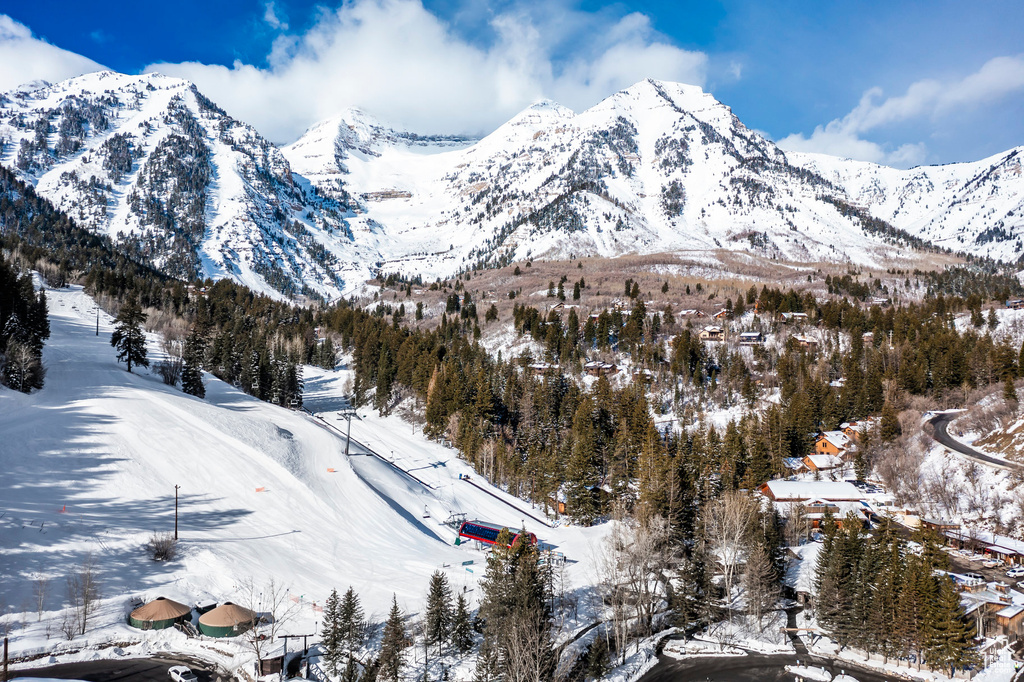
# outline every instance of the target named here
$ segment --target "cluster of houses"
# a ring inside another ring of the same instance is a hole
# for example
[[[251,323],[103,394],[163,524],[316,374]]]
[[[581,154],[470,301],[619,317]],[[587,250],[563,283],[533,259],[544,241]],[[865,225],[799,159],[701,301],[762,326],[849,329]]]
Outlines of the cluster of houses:
[[[1024,565],[1024,541],[988,532],[963,530],[956,522],[916,517],[909,512],[902,512],[893,506],[893,499],[878,487],[846,481],[774,480],[762,485],[759,490],[764,496],[776,503],[784,514],[793,519],[794,505],[801,505],[805,519],[811,528],[819,527],[826,513],[830,513],[839,527],[854,520],[866,526],[885,516],[896,519],[905,525],[933,530],[949,546],[967,555],[968,559],[993,561],[1004,567]],[[975,574],[948,573],[960,590],[960,600],[966,616],[974,621],[979,638],[1005,637],[1014,641],[1024,640],[1024,592],[1003,581],[987,581]],[[813,592],[813,574],[820,543],[811,543],[788,550],[792,559],[786,581],[800,603],[810,602]]]
[[[787,458],[782,461],[784,465],[793,475],[811,473],[818,475],[825,473],[831,476],[838,472],[843,472],[852,464],[862,432],[873,427],[874,420],[869,419],[860,421],[842,423],[839,430],[821,432],[815,438],[814,453],[801,458]]]

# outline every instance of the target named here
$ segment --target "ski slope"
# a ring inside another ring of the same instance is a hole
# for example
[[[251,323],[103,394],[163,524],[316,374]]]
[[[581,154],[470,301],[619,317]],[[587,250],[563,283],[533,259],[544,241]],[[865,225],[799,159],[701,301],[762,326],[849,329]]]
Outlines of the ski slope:
[[[353,423],[352,436],[415,475],[425,486],[353,443],[350,458],[344,456],[344,438],[310,415],[265,404],[208,375],[205,401],[184,394],[145,370],[131,375],[115,361],[110,343],[111,320],[101,313],[99,337],[95,333],[95,308],[92,300],[77,287],[48,291],[52,334],[45,348],[46,388],[29,396],[0,388],[0,590],[0,601],[14,611],[34,612],[30,597],[35,578],[50,578],[45,618],[57,619],[64,604],[64,578],[92,555],[105,601],[93,628],[122,629],[129,596],[165,596],[187,602],[239,599],[240,583],[249,579],[262,586],[272,578],[301,605],[291,627],[300,630],[323,618],[316,608],[333,588],[355,587],[371,620],[384,618],[393,592],[407,613],[421,610],[431,572],[446,569],[453,587],[473,590],[483,573],[484,553],[470,546],[454,547],[455,532],[441,523],[453,512],[519,527],[529,505],[485,484],[452,450],[426,440],[406,422],[369,413]],[[527,518],[525,526],[570,558],[567,578],[573,587],[585,590],[596,578],[591,559],[607,528],[546,527]],[[334,412],[346,373],[308,369],[308,407],[343,429]],[[174,485],[180,485],[179,558],[167,563],[152,562],[144,547],[154,532],[174,529]],[[31,645],[26,630],[16,630],[12,639],[15,650]],[[159,358],[159,337],[150,336],[150,361]],[[466,474],[496,497],[458,479]]]

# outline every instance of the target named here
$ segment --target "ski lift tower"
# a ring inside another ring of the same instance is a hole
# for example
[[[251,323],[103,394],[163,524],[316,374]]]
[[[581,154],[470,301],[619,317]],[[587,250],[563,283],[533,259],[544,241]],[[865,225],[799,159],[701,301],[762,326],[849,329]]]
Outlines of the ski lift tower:
[[[353,417],[358,418],[355,408],[352,405],[350,399],[346,396],[342,407],[338,412],[339,418],[347,419],[347,430],[346,437],[345,456],[349,457],[349,449],[351,429],[351,422]]]

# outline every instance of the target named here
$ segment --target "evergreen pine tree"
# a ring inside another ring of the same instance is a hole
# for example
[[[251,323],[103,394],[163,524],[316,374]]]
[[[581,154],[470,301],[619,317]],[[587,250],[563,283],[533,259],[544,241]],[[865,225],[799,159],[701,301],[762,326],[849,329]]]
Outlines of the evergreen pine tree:
[[[452,632],[453,618],[451,599],[451,592],[446,575],[440,571],[435,571],[432,575],[430,580],[425,615],[426,620],[425,629],[426,644],[436,644],[438,648],[438,656],[442,655],[442,645],[450,640]]]
[[[327,672],[332,675],[337,675],[342,655],[342,646],[339,616],[339,598],[335,588],[324,602],[322,636],[321,645],[323,649]]]
[[[379,657],[378,656],[379,665],[378,678],[386,682],[399,682],[400,677],[404,662],[406,643],[406,635],[403,615],[397,603],[397,597],[393,594],[393,603],[387,620],[384,626]]]
[[[588,648],[586,656],[586,677],[596,680],[602,679],[608,670],[609,660],[609,651],[607,639],[603,635],[600,630]]]
[[[344,669],[341,676],[341,682],[359,682],[360,679],[358,667],[353,657],[349,656],[347,659]]]
[[[125,362],[130,373],[133,365],[148,367],[149,363],[146,357],[146,338],[141,326],[147,320],[147,315],[143,312],[135,295],[131,295],[122,307],[116,319],[116,326],[111,338],[111,345],[117,349],[117,360]]]
[[[452,625],[452,633],[451,643],[460,654],[464,654],[469,651],[472,645],[472,625],[468,606],[468,602],[464,595],[461,591],[457,597],[455,610]]]
[[[890,402],[886,401],[883,407],[879,429],[880,429],[880,437],[883,442],[890,442],[896,439],[902,432],[897,413],[895,409]]]
[[[485,622],[483,651],[493,651],[498,659],[503,676],[509,679],[546,679],[553,673],[555,660],[552,645],[548,585],[538,561],[537,548],[525,540],[525,533],[520,533],[512,547],[507,547],[511,536],[508,529],[501,529],[488,561],[487,572],[481,586],[483,593],[480,611]],[[481,665],[478,660],[478,679]]]
[[[359,598],[350,585],[342,598],[338,610],[338,625],[340,645],[346,654],[351,658],[355,653],[364,644],[366,627],[363,611],[361,607]]]
[[[501,668],[499,658],[499,653],[495,644],[485,639],[478,653],[474,673],[474,682],[499,682],[502,678]]]
[[[205,398],[205,385],[202,378],[203,359],[205,355],[205,340],[200,334],[197,328],[193,327],[186,340],[183,352],[182,389],[185,393],[201,398]]]
[[[572,428],[573,438],[566,475],[567,512],[577,523],[588,524],[592,523],[599,513],[595,489],[598,483],[599,471],[595,457],[596,453],[595,432],[593,415],[594,409],[593,402],[588,396],[579,402],[573,417]]]
[[[951,677],[954,670],[977,663],[977,655],[973,648],[973,639],[976,633],[973,621],[965,618],[960,602],[959,592],[948,575],[938,579],[938,591],[937,598],[928,610],[929,630],[926,652],[926,659],[932,669],[948,670]]]
[[[1018,399],[1012,374],[1008,373],[1005,378],[1004,383],[1003,398],[1008,402],[1017,402]]]

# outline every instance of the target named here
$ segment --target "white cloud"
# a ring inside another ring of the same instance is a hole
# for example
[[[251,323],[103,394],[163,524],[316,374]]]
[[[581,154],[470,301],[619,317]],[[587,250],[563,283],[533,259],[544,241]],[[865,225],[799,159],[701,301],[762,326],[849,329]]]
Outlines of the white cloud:
[[[863,94],[857,106],[843,118],[833,120],[824,126],[817,126],[808,138],[801,133],[792,134],[779,141],[778,145],[786,150],[815,152],[901,166],[909,166],[922,163],[928,157],[925,143],[905,144],[892,150],[881,144],[864,139],[863,135],[881,127],[921,119],[935,119],[953,112],[973,109],[1024,88],[1024,55],[996,57],[988,61],[976,72],[956,81],[946,82],[929,79],[914,82],[903,95],[878,100],[884,95],[880,88],[871,88]]]
[[[271,139],[282,142],[296,138],[307,126],[351,106],[360,106],[384,119],[419,131],[486,133],[538,98],[547,97],[579,111],[608,95],[647,77],[704,85],[707,59],[703,53],[686,51],[660,40],[647,17],[637,12],[615,20],[587,16],[588,23],[604,22],[589,33],[589,41],[574,41],[559,32],[557,24],[535,25],[522,7],[491,18],[495,40],[483,46],[466,41],[417,0],[354,0],[333,11],[324,10],[315,26],[302,35],[281,34],[275,42],[265,68],[239,62],[229,67],[197,63],[153,64],[147,69],[187,78],[234,115],[253,124]],[[565,28],[583,23],[568,17]]]
[[[269,2],[265,4],[264,21],[272,28],[276,30],[288,30],[289,27],[287,22],[278,17],[277,11],[274,2]]]
[[[61,49],[33,36],[30,29],[6,15],[0,13],[0,91],[5,91],[35,80],[43,80],[54,82],[78,75],[104,69],[101,65],[83,56]]]

